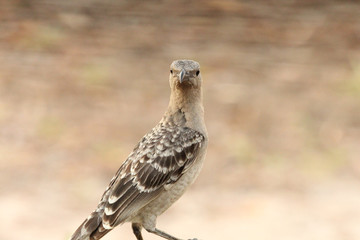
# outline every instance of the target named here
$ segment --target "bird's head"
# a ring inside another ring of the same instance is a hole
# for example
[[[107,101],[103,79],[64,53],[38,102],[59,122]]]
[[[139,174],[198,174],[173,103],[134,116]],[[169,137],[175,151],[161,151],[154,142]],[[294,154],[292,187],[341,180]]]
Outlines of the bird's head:
[[[200,66],[198,62],[191,60],[177,60],[173,61],[170,67],[170,74],[169,79],[171,88],[186,89],[192,88],[199,89],[201,86],[201,81]]]

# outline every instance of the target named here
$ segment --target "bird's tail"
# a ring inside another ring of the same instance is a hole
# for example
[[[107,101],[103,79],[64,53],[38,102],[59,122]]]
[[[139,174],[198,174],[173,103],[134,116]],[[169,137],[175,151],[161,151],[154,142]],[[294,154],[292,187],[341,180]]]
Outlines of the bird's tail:
[[[90,214],[90,215],[77,229],[74,233],[70,238],[70,240],[98,240],[111,230],[112,229],[105,229],[102,224],[102,217],[100,212],[95,211]]]

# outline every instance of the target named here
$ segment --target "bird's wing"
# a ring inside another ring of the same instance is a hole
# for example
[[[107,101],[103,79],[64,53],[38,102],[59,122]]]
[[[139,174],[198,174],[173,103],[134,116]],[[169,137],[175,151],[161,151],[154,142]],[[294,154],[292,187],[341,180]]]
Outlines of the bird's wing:
[[[104,207],[104,212],[102,220],[103,225],[106,229],[110,229],[122,222],[143,207],[157,196],[164,190],[164,186],[176,182],[186,171],[192,164],[196,158],[199,150],[205,138],[201,133],[186,127],[157,125],[149,134],[145,135],[117,172],[110,184],[107,195],[105,191],[104,196],[108,196]]]

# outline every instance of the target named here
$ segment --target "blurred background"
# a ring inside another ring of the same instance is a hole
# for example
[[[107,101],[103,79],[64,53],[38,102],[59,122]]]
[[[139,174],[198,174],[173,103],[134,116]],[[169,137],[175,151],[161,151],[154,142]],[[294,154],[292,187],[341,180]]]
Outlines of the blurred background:
[[[158,219],[158,227],[180,238],[196,237],[205,240],[231,239],[272,240],[360,240],[360,2],[347,0],[273,0],[238,1],[234,0],[164,1],[81,0],[75,1],[46,0],[0,0],[0,191],[0,240],[67,239],[96,206],[110,179],[140,138],[159,121],[167,106],[169,95],[168,76],[170,63],[176,59],[194,59],[201,63],[204,82],[204,103],[210,140],[206,163],[197,181],[177,203]],[[108,234],[104,239],[135,239],[128,223]],[[159,237],[144,232],[145,240],[155,240]]]

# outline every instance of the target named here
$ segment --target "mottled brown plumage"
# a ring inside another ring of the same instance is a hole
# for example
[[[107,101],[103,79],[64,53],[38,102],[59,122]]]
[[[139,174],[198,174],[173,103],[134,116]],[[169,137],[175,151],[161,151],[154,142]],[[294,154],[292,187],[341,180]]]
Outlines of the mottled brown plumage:
[[[148,231],[170,240],[178,239],[156,228],[156,217],[162,213],[178,199],[195,179],[201,168],[205,155],[207,143],[207,133],[203,113],[200,67],[197,62],[189,60],[178,60],[171,63],[170,78],[171,95],[168,109],[158,125],[142,138],[114,176],[104,193],[98,206],[73,234],[70,240],[92,240],[99,239],[116,226],[125,222],[132,222],[133,230],[137,240],[142,240],[141,230],[142,226]]]

